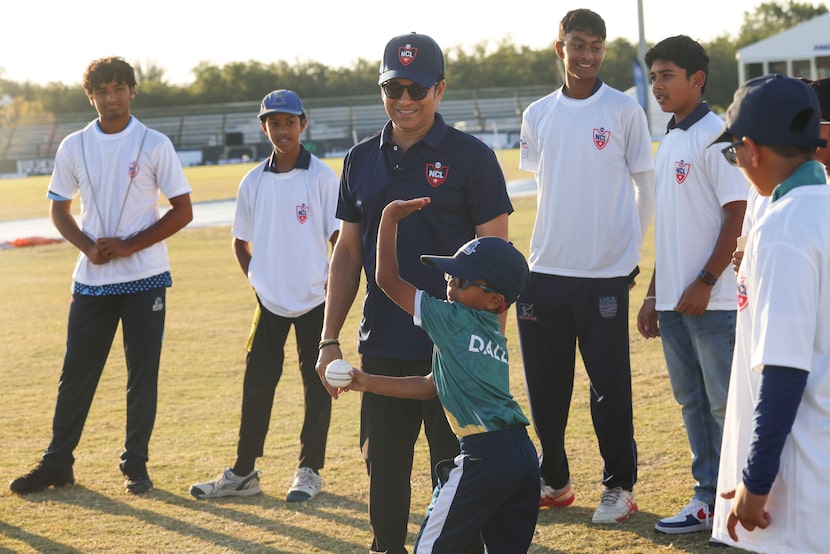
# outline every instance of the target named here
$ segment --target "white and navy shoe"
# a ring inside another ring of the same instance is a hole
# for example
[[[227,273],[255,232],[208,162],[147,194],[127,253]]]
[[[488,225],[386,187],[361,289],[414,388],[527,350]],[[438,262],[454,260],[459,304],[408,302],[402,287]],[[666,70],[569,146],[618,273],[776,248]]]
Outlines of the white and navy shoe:
[[[711,531],[714,506],[693,498],[687,506],[674,516],[662,519],[656,523],[655,528],[657,532],[668,534],[682,534],[703,531]]]

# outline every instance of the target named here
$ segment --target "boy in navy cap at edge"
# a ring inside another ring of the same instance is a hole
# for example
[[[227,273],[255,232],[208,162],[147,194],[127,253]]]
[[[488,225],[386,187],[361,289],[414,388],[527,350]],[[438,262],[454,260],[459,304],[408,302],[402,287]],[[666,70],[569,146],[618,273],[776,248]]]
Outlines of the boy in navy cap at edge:
[[[349,389],[402,398],[426,399],[438,395],[449,421],[460,442],[461,455],[439,463],[435,470],[439,481],[415,545],[415,553],[461,553],[481,535],[489,554],[526,552],[532,541],[538,514],[539,472],[537,454],[525,428],[530,423],[510,393],[506,339],[498,317],[515,301],[527,282],[529,270],[524,256],[507,241],[491,236],[476,238],[461,246],[453,256],[420,256],[423,263],[443,271],[447,281],[446,300],[434,297],[400,277],[396,244],[398,221],[430,204],[428,197],[390,202],[383,211],[378,231],[376,281],[385,294],[412,317],[415,324],[427,332],[435,345],[431,374],[424,376],[396,377],[372,375],[353,368]]]
[[[713,539],[758,552],[824,552],[830,539],[830,528],[824,523],[830,508],[830,428],[827,423],[830,400],[830,215],[830,188],[826,184],[824,166],[816,160],[816,148],[828,144],[820,135],[820,109],[816,94],[802,81],[775,74],[752,79],[739,88],[726,114],[726,133],[731,144],[722,150],[726,159],[740,168],[760,195],[772,199],[764,215],[751,229],[738,274],[738,314],[735,349],[724,426],[713,531]]]

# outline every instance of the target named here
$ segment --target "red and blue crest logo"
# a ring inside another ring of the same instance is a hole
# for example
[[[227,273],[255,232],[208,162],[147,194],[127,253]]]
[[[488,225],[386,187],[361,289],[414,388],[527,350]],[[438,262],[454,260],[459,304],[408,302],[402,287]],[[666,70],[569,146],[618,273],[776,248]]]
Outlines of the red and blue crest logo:
[[[296,215],[298,222],[302,224],[308,221],[310,208],[304,203],[296,206]]]
[[[441,185],[446,181],[450,167],[441,163],[439,160],[434,163],[426,165],[426,178],[429,184],[434,188],[435,188]]]
[[[140,170],[140,165],[139,165],[137,160],[135,161],[130,162],[128,169],[128,173],[130,178],[133,179],[137,176]]]
[[[675,177],[678,184],[682,184],[686,179],[689,174],[690,170],[690,164],[680,160],[679,162],[675,162]]]
[[[407,66],[414,62],[418,52],[418,48],[414,47],[410,44],[406,44],[398,49],[398,55],[400,63],[404,66]]]
[[[742,275],[739,280],[737,289],[738,311],[743,311],[748,305],[748,298],[746,286],[746,277]]]
[[[593,129],[593,141],[598,150],[602,150],[606,147],[610,140],[611,130],[606,130],[602,127],[598,129],[596,128]]]

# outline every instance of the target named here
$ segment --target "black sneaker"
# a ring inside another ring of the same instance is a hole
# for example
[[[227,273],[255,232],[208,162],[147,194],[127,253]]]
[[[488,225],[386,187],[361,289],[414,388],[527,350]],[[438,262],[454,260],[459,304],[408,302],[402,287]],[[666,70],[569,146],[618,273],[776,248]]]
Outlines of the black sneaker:
[[[36,467],[27,474],[10,482],[9,488],[13,492],[22,495],[42,491],[52,486],[57,487],[75,484],[73,469],[63,470],[54,470],[44,465],[43,461],[40,461]]]
[[[125,477],[125,488],[127,492],[135,494],[141,494],[146,493],[153,489],[153,484],[148,475],[145,463],[138,463],[128,464],[122,461],[119,467]]]
[[[125,488],[127,492],[135,494],[141,494],[149,492],[153,489],[153,484],[145,470],[145,473],[129,474],[125,474]]]

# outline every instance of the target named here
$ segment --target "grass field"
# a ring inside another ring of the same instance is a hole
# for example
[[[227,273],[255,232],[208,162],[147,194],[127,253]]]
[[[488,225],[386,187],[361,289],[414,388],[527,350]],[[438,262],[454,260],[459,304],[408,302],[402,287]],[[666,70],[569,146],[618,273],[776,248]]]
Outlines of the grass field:
[[[5,488],[0,493],[0,552],[165,552],[366,553],[371,535],[367,517],[367,478],[358,447],[358,395],[347,392],[333,406],[323,494],[304,506],[283,502],[296,465],[303,398],[292,338],[288,344],[284,375],[278,389],[265,455],[259,462],[265,494],[256,497],[197,501],[187,494],[191,483],[207,480],[234,461],[244,363],[244,347],[255,300],[231,253],[229,227],[185,230],[168,240],[175,284],[169,291],[167,325],[160,380],[160,401],[148,468],[157,488],[143,497],[125,494],[118,464],[124,436],[125,369],[119,336],[100,384],[75,458],[76,486],[18,498]],[[654,522],[684,506],[691,494],[690,458],[680,413],[670,392],[659,342],[642,340],[633,324],[653,261],[650,239],[641,266],[644,274],[632,294],[631,337],[636,435],[640,457],[639,481],[635,490],[641,512],[623,525],[597,528],[589,522],[600,496],[601,464],[588,412],[588,382],[579,367],[567,440],[577,498],[572,508],[542,511],[531,553],[665,552],[709,552],[706,534],[672,537],[654,533]],[[3,412],[0,428],[0,480],[6,482],[30,469],[47,445],[64,346],[71,271],[77,252],[66,243],[0,251],[0,309],[5,316],[0,348],[4,385],[0,390]],[[46,177],[0,181],[0,220],[46,215]],[[189,168],[194,201],[232,197],[247,165]],[[425,440],[420,439],[416,455],[410,521],[410,550],[431,494]],[[535,212],[534,197],[518,198],[510,222],[512,240],[526,253]],[[507,328],[513,395],[527,409],[514,316],[511,310]],[[345,358],[356,361],[355,340],[360,308],[355,305],[343,331]],[[499,153],[509,179],[527,177],[516,168],[516,151]]]

